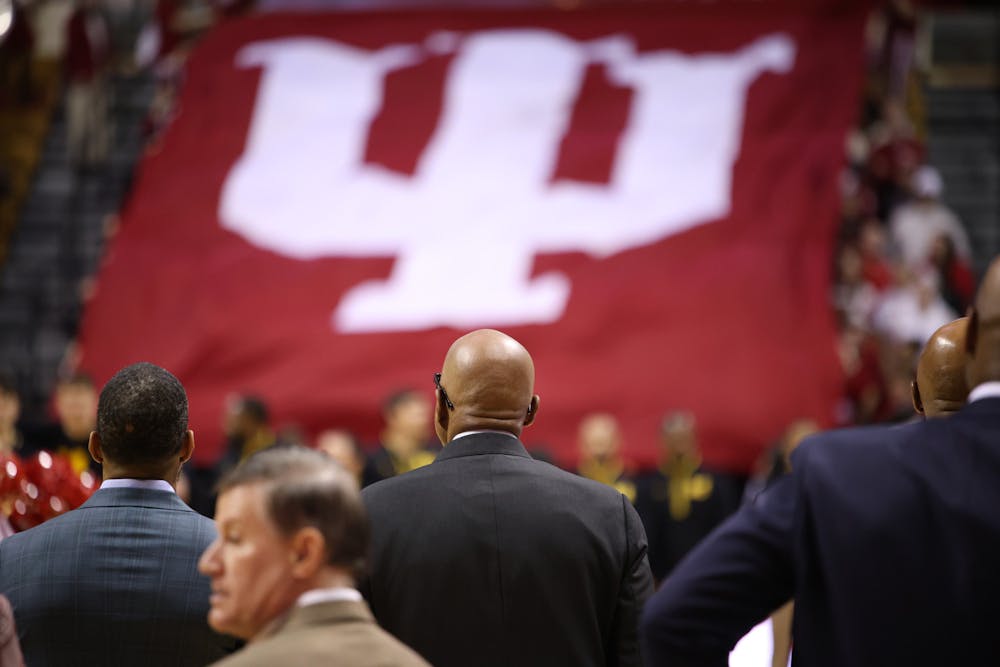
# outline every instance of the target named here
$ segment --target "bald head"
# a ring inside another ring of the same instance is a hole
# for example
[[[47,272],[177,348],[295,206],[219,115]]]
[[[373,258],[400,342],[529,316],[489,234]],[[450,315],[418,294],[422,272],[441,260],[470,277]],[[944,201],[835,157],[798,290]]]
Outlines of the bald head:
[[[987,381],[1000,381],[1000,257],[996,257],[990,264],[981,282],[971,314],[967,332],[966,347],[969,359],[966,369],[967,384],[971,389]]]
[[[440,384],[443,391],[438,392],[435,410],[435,427],[442,443],[447,444],[454,435],[464,431],[485,429],[505,431],[519,436],[523,428],[532,422],[537,411],[539,397],[533,394],[534,380],[534,365],[528,352],[519,342],[497,330],[484,329],[472,332],[457,339],[449,349],[442,368]]]
[[[959,410],[965,402],[968,394],[965,373],[965,352],[968,318],[960,318],[941,327],[933,334],[921,353],[918,363],[916,379],[912,386],[914,408],[919,413],[929,417],[945,416]]]

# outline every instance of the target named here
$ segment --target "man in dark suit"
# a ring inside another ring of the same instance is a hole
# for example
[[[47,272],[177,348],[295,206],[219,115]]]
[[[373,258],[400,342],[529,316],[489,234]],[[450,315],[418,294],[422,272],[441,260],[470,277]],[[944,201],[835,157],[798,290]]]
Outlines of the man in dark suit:
[[[1000,258],[990,266],[970,316],[966,338],[966,374],[971,391],[968,404],[952,416],[892,428],[871,427],[830,432],[806,440],[792,456],[793,472],[712,533],[675,571],[647,606],[643,623],[644,644],[655,665],[726,665],[728,651],[747,630],[790,597],[795,599],[793,664],[863,667],[893,665],[1000,665],[997,601],[1000,595]]]
[[[740,494],[734,478],[703,468],[694,415],[685,411],[675,411],[666,415],[661,426],[659,448],[660,460],[658,468],[640,475],[636,481],[635,506],[644,525],[649,543],[649,558],[654,581],[661,582],[685,555],[738,507]]]
[[[174,489],[181,465],[190,458],[195,443],[188,425],[188,404],[184,389],[174,376],[153,364],[141,363],[122,369],[105,385],[98,402],[97,430],[90,435],[89,450],[96,461],[103,464],[104,482],[99,490],[79,508],[0,542],[0,592],[8,597],[13,607],[26,661],[28,665],[203,665],[218,659],[232,649],[234,641],[216,633],[207,626],[209,582],[197,572],[198,557],[216,537],[212,522],[191,510],[177,496]]]
[[[366,565],[370,531],[355,479],[326,454],[299,447],[270,448],[248,458],[221,480],[216,517],[220,536],[204,553],[198,567],[213,580],[209,622],[216,629],[251,641],[246,648],[216,664],[220,667],[274,667],[278,665],[322,665],[328,667],[430,667],[423,659],[377,626],[354,583]]]
[[[458,339],[451,347],[436,381],[435,429],[445,448],[430,465],[365,488],[362,493],[372,522],[373,554],[368,598],[378,622],[436,666],[578,667],[641,664],[637,633],[638,613],[652,590],[643,527],[629,501],[614,489],[531,459],[519,439],[522,429],[534,421],[540,398],[533,394],[534,370],[530,355],[517,341],[497,331],[479,330]]]

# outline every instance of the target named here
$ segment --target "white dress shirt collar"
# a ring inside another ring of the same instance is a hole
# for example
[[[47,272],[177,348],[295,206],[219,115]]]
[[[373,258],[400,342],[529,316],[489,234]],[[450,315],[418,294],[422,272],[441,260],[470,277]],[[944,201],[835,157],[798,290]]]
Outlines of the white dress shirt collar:
[[[103,480],[100,489],[128,488],[167,491],[175,494],[175,489],[167,481],[160,479],[143,479],[118,478]]]
[[[514,434],[504,431],[485,429],[483,430],[474,430],[461,432],[453,437],[452,441],[474,434],[487,433],[493,433],[505,435],[516,440],[519,439]]]
[[[985,398],[993,398],[1000,397],[1000,381],[991,381],[982,383],[973,389],[969,394],[967,399],[968,403]]]
[[[338,601],[347,601],[362,602],[362,597],[360,592],[355,589],[346,587],[332,587],[334,588],[314,589],[303,593],[298,599],[296,604],[300,607],[329,602]]]

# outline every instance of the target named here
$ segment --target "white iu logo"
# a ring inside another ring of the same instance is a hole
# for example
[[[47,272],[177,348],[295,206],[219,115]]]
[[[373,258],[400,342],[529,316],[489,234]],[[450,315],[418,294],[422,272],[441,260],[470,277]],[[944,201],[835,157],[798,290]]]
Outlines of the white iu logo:
[[[734,53],[690,56],[671,51],[637,53],[630,39],[619,36],[583,43],[548,30],[487,30],[462,37],[446,83],[442,117],[412,177],[364,163],[368,129],[382,102],[383,80],[389,71],[417,62],[426,49],[401,45],[370,52],[325,39],[286,39],[250,44],[238,53],[238,64],[264,68],[245,151],[228,176],[219,206],[222,224],[260,247],[294,258],[392,256],[395,262],[389,279],[365,282],[349,290],[334,310],[332,324],[340,332],[414,330],[446,325],[461,328],[553,322],[562,315],[572,287],[565,276],[556,272],[530,277],[535,254],[577,251],[603,256],[650,243],[729,213],[732,166],[738,153],[748,86],[764,71],[788,72],[794,61],[795,47],[787,35],[769,35]],[[587,65],[602,62],[615,83],[633,89],[632,103],[607,185],[549,181]],[[449,37],[441,34],[428,43],[439,48]]]

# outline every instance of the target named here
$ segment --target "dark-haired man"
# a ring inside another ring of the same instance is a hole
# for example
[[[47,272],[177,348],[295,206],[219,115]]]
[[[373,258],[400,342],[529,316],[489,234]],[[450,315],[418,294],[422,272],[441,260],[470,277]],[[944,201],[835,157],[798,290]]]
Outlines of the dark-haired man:
[[[363,473],[363,487],[426,465],[434,460],[435,453],[428,449],[428,439],[431,429],[431,405],[426,395],[413,389],[403,389],[393,393],[383,401],[382,412],[385,425],[381,433],[378,447],[370,456]]]
[[[223,459],[220,463],[220,470],[224,474],[256,452],[261,451],[276,444],[276,436],[270,425],[270,413],[264,400],[256,396],[248,395],[233,395],[227,401],[224,418],[224,428],[227,438],[227,448]]]
[[[208,617],[213,628],[253,641],[248,647],[218,664],[228,667],[269,667],[282,664],[358,667],[429,667],[419,656],[377,626],[354,584],[367,560],[369,529],[356,481],[332,459],[322,453],[299,447],[286,447],[257,453],[221,480],[216,515],[220,536],[203,554],[199,569],[212,580],[211,610]]]
[[[211,630],[204,619],[208,609],[209,583],[197,573],[197,561],[202,551],[216,538],[213,523],[190,509],[177,497],[174,487],[181,465],[190,458],[194,447],[194,433],[188,429],[188,402],[181,383],[168,372],[147,362],[123,368],[104,386],[97,406],[97,430],[90,435],[89,450],[96,461],[103,463],[104,483],[82,507],[0,542],[0,592],[11,600],[27,665],[201,665],[217,660],[233,648],[234,641]]]
[[[43,424],[26,424],[23,456],[44,450],[67,457],[76,473],[80,473],[88,469],[99,477],[101,472],[100,465],[88,454],[88,445],[91,432],[95,429],[98,395],[93,379],[86,373],[80,372],[61,378],[57,381],[53,396],[57,421]]]
[[[659,447],[660,461],[658,468],[640,476],[636,482],[636,508],[643,521],[649,542],[649,560],[654,579],[658,582],[663,581],[686,554],[738,507],[740,496],[731,477],[713,472],[703,467],[695,416],[687,411],[675,411],[666,415],[661,426]]]
[[[205,516],[212,517],[216,501],[215,486],[219,479],[254,453],[276,445],[279,441],[270,425],[270,412],[263,398],[252,395],[231,394],[225,401],[222,424],[226,439],[222,456],[215,466],[207,467],[194,464],[188,467],[181,484],[182,491],[186,489],[190,499],[190,506]]]

